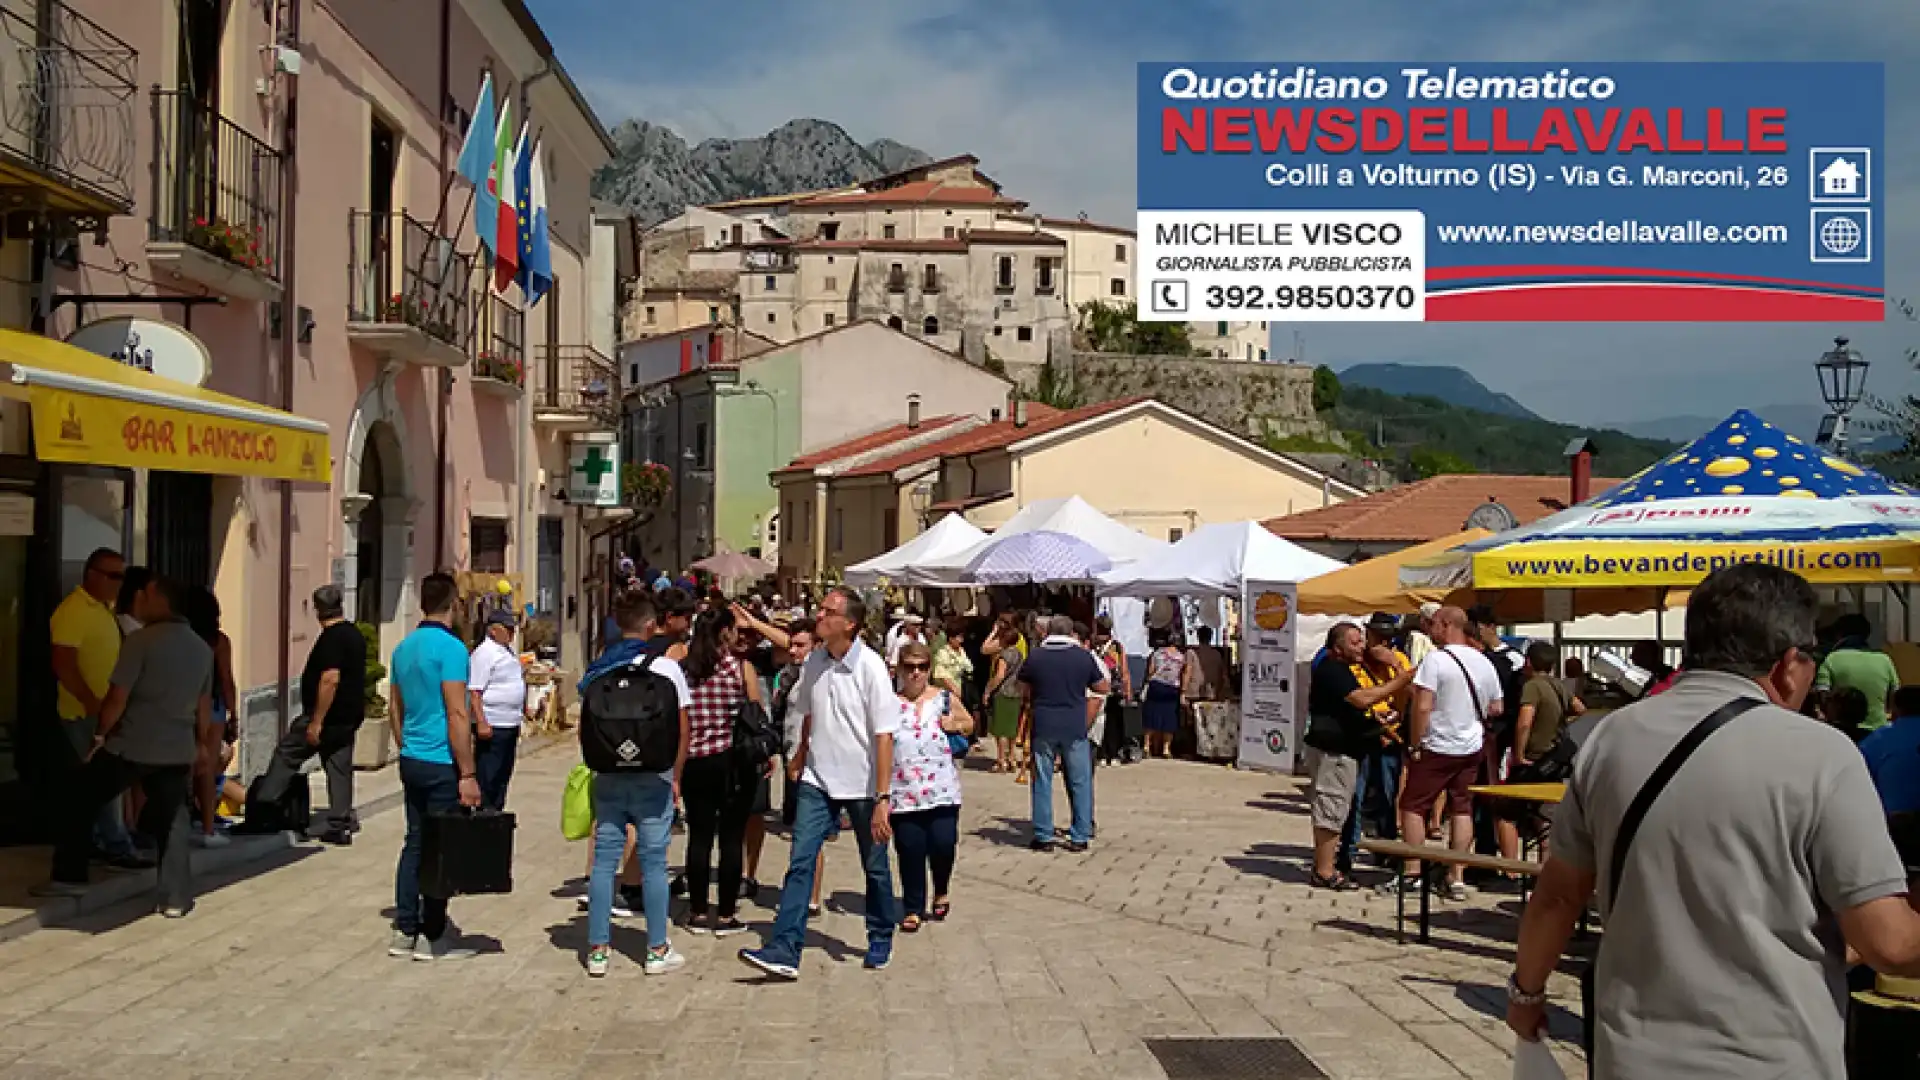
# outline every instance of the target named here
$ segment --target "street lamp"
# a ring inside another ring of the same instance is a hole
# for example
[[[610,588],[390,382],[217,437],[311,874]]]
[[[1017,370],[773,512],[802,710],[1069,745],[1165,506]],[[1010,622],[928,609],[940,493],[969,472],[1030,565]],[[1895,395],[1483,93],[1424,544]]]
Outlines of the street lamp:
[[[1834,347],[1820,358],[1815,365],[1823,399],[1831,411],[1823,420],[1816,442],[1831,447],[1835,454],[1845,454],[1848,415],[1863,397],[1869,363],[1863,359],[1859,351],[1850,347],[1848,337],[1835,337]]]

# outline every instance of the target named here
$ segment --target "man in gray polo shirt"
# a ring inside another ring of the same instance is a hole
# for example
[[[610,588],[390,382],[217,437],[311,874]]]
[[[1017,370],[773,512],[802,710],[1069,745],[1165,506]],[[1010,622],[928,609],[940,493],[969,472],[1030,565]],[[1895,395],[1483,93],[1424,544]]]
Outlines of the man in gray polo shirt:
[[[1844,734],[1796,713],[1814,678],[1815,593],[1798,575],[1765,564],[1745,564],[1713,573],[1693,593],[1687,610],[1685,671],[1668,691],[1610,714],[1581,747],[1567,795],[1556,812],[1549,857],[1522,924],[1516,971],[1509,983],[1509,1023],[1523,1038],[1538,1039],[1545,1026],[1544,990],[1578,917],[1598,883],[1606,931],[1597,974],[1593,1075],[1598,1078],[1682,1077],[1691,1080],[1843,1080],[1846,947],[1884,973],[1920,977],[1920,914],[1909,905],[1907,880],[1860,755]],[[1702,741],[1650,807],[1630,844],[1614,897],[1607,877],[1620,824],[1646,780],[1697,723],[1740,697],[1760,701]]]
[[[100,711],[98,731],[70,794],[74,802],[64,820],[54,853],[51,892],[74,896],[85,890],[91,823],[97,808],[139,782],[145,795],[141,830],[157,839],[159,861],[157,910],[169,917],[183,917],[192,908],[188,808],[189,784],[201,730],[211,724],[212,649],[184,621],[185,589],[175,578],[155,577],[136,597],[135,614],[144,626],[123,641]]]

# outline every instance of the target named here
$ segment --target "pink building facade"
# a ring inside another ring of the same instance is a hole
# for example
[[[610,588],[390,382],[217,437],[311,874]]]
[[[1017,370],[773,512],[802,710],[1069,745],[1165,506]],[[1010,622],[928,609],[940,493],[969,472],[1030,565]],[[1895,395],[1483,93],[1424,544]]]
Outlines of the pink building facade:
[[[418,621],[418,579],[437,568],[508,581],[515,607],[544,622],[578,666],[586,544],[595,516],[558,500],[570,438],[612,428],[596,394],[617,398],[611,356],[619,273],[632,266],[628,228],[592,205],[587,187],[612,145],[520,0],[55,0],[56,27],[37,26],[36,4],[2,2],[0,31],[53,46],[71,73],[51,109],[71,125],[68,149],[28,151],[110,212],[56,215],[46,242],[0,244],[0,323],[62,339],[80,325],[121,314],[179,323],[204,342],[212,364],[206,387],[327,424],[332,461],[326,485],[147,469],[34,468],[25,406],[7,401],[0,415],[0,448],[55,529],[48,551],[12,554],[0,536],[0,595],[18,593],[20,619],[0,632],[29,644],[93,546],[114,546],[129,560],[213,588],[234,647],[244,773],[257,772],[298,699],[298,674],[315,631],[310,592],[330,580],[348,592],[348,614],[377,627],[383,655]],[[491,72],[497,90],[541,142],[556,286],[530,311],[517,286],[493,292],[467,216],[471,189],[450,176],[483,74]],[[0,704],[30,714],[44,670],[29,647],[12,673],[0,666]]]

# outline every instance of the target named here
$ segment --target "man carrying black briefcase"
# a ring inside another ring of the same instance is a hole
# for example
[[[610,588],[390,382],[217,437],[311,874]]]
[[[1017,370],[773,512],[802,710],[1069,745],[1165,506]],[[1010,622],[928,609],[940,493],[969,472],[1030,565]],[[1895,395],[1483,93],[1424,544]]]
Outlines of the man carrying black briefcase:
[[[433,815],[481,805],[468,712],[468,655],[464,642],[453,632],[451,621],[456,589],[452,577],[437,572],[424,578],[419,594],[424,621],[394,650],[390,683],[390,724],[400,752],[399,765],[406,818],[406,835],[396,872],[394,925],[389,955],[427,961],[468,958],[473,951],[459,948],[447,918],[447,896],[441,887],[430,891],[421,886],[426,827]]]

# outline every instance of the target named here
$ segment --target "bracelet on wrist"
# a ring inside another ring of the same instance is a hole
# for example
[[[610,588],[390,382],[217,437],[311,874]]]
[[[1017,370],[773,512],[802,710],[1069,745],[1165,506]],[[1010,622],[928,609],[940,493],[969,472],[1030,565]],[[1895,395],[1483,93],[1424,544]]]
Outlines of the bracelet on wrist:
[[[1519,986],[1516,974],[1509,977],[1506,988],[1508,999],[1511,1004],[1523,1007],[1539,1007],[1546,1003],[1547,997],[1544,986],[1538,993],[1528,993]]]

